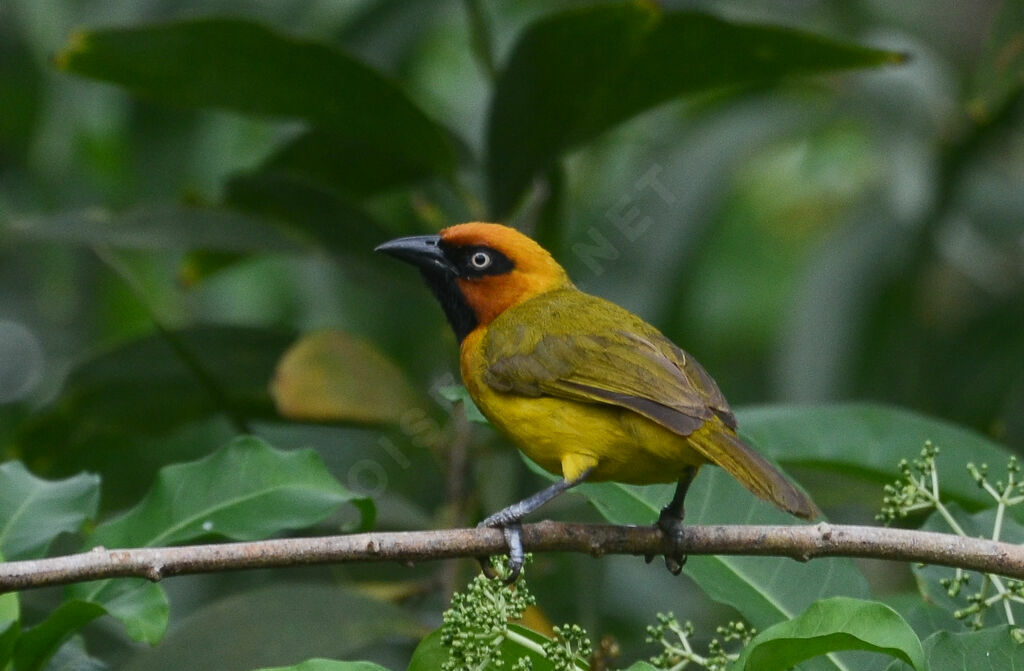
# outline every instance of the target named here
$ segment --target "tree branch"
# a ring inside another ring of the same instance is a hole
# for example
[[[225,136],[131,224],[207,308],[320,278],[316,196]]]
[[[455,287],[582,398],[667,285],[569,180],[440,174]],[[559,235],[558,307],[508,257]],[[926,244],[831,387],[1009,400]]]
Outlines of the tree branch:
[[[138,577],[156,581],[168,576],[245,569],[333,563],[396,561],[412,566],[416,562],[451,558],[495,555],[506,551],[502,531],[484,528],[359,534],[159,548],[115,549],[96,548],[85,553],[52,558],[0,563],[0,593],[105,578]],[[936,564],[1024,579],[1024,547],[1001,542],[920,531],[821,523],[811,526],[686,526],[679,549],[688,554],[787,556],[801,561],[830,556],[858,557]],[[569,524],[546,521],[522,526],[524,547],[533,552],[584,552],[596,557],[607,554],[660,555],[672,550],[672,543],[653,527]]]

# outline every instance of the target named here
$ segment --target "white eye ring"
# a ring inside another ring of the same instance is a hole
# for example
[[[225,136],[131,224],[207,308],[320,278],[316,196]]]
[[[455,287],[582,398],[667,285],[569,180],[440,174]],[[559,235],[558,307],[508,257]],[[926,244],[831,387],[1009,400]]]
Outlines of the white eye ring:
[[[491,265],[492,261],[491,255],[482,251],[476,251],[470,258],[470,263],[474,269],[479,270],[485,269]]]

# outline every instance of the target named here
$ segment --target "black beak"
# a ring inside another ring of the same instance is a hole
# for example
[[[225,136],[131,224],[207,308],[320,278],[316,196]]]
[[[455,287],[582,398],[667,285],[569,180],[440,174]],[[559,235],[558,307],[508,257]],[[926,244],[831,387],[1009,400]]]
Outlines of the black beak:
[[[437,235],[421,235],[398,238],[384,243],[376,247],[374,251],[382,252],[418,267],[422,270],[455,274],[456,270],[439,245],[441,238]]]

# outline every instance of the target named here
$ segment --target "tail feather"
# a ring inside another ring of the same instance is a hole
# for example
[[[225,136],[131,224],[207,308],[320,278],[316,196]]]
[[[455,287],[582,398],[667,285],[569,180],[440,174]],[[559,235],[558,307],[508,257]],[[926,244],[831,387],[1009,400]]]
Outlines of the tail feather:
[[[710,422],[689,436],[689,441],[705,458],[721,467],[757,496],[772,503],[782,510],[801,518],[812,519],[819,517],[821,513],[811,499],[788,480],[777,468],[729,429],[718,422]]]

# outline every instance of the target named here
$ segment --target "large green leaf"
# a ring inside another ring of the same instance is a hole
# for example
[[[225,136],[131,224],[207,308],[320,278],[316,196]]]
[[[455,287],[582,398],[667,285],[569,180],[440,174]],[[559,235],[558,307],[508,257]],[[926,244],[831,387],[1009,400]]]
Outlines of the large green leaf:
[[[913,630],[897,612],[882,603],[839,597],[816,602],[796,618],[780,623],[761,632],[745,648],[732,668],[737,670],[772,671],[788,669],[803,661],[832,652],[847,650],[863,650],[885,654],[909,662],[916,671],[927,671],[922,645]]]
[[[374,148],[418,169],[447,175],[454,169],[454,153],[447,132],[426,116],[391,80],[335,48],[279,34],[264,26],[240,19],[203,18],[156,25],[79,31],[57,58],[57,65],[67,71],[120,85],[141,96],[177,106],[226,109],[242,113],[302,119],[345,140]]]
[[[296,236],[283,233],[277,228],[248,216],[221,209],[166,205],[147,205],[115,213],[101,208],[71,211],[53,215],[19,216],[8,221],[12,236],[27,239],[86,245],[101,245],[117,248],[155,250],[198,250],[228,252],[272,251],[282,253],[299,251],[303,248]]]
[[[762,629],[780,621],[791,619],[819,598],[840,595],[864,598],[869,596],[868,584],[850,559],[840,558],[819,559],[803,564],[784,558],[731,556],[690,556],[684,569],[712,599],[733,606],[756,628]],[[686,522],[696,524],[790,524],[798,521],[756,498],[720,469],[704,468],[692,486],[686,501]],[[614,483],[580,485],[579,490],[611,522],[618,524],[653,524],[663,506],[672,498],[672,485],[631,486]]]
[[[99,499],[99,479],[96,475],[83,473],[61,481],[49,481],[38,478],[29,472],[20,461],[12,461],[0,465],[0,555],[10,560],[31,559],[43,556],[53,539],[62,532],[74,532],[80,529],[85,521],[96,516]]]
[[[498,78],[488,120],[487,151],[487,178],[493,215],[506,216],[534,177],[553,163],[561,154],[640,112],[682,95],[716,88],[771,83],[786,77],[901,62],[902,55],[836,41],[782,27],[738,24],[695,12],[664,12],[654,3],[633,2],[575,9],[548,16],[525,28]]]
[[[99,545],[110,548],[170,545],[212,535],[238,540],[257,540],[281,531],[303,528],[317,523],[344,503],[356,498],[328,472],[318,454],[312,450],[278,451],[256,437],[242,437],[207,457],[191,463],[168,466],[162,469],[152,490],[138,505],[121,516],[98,526],[88,540],[90,546]]]
[[[4,112],[0,117],[0,145],[5,149],[0,155],[0,169],[8,169],[14,165],[23,165],[28,162],[37,128],[42,123],[46,95],[44,70],[35,54],[29,32],[19,28],[19,22],[12,19],[9,12],[0,28],[0,81],[5,82],[0,88],[0,107]]]
[[[442,666],[449,658],[448,648],[442,644],[441,629],[436,629],[422,640],[414,652],[407,671],[434,671],[442,668]]]
[[[103,661],[90,655],[86,648],[84,639],[80,636],[75,636],[61,647],[48,663],[45,671],[110,671],[110,667]]]
[[[234,671],[282,665],[310,657],[344,660],[362,657],[367,649],[376,646],[396,647],[422,637],[425,628],[408,609],[337,585],[288,581],[286,573],[279,580],[214,599],[179,620],[159,646],[138,652],[119,667],[124,671],[175,671],[179,669]]]
[[[804,564],[785,558],[738,556],[695,555],[688,558],[684,570],[711,599],[733,607],[756,628],[764,629],[776,623],[791,619],[818,600],[829,596],[870,597],[870,587],[853,562],[845,558],[816,559]],[[790,524],[798,521],[756,498],[719,468],[704,468],[691,487],[686,500],[686,522],[694,524]],[[662,508],[672,497],[674,487],[670,485],[633,486],[616,483],[583,484],[577,488],[610,522],[618,524],[653,524]],[[832,657],[807,661],[802,668],[820,670],[843,669]]]
[[[132,639],[154,644],[160,640],[166,627],[170,608],[166,595],[161,587],[143,580],[127,579],[111,583],[111,587],[104,596],[105,602],[101,603],[73,598],[66,600],[41,623],[24,632],[16,642],[15,651],[16,668],[20,671],[34,671],[44,668],[49,660],[62,649],[73,635],[94,620],[107,613],[122,621]]]
[[[137,506],[117,518],[98,526],[88,540],[88,545],[116,548],[168,545],[215,535],[235,540],[252,540],[316,524],[344,503],[353,501],[354,495],[336,481],[313,450],[278,451],[255,437],[241,437],[209,456],[194,462],[166,467],[160,473],[153,489]],[[159,641],[166,630],[169,607],[163,589],[146,581],[121,579],[75,584],[67,589],[68,598],[58,611],[25,635],[27,641],[20,650],[27,668],[37,668],[71,635],[93,619],[107,613],[121,621],[132,638],[152,643]]]
[[[44,668],[49,660],[62,649],[73,635],[95,619],[108,614],[121,621],[130,637],[134,640],[155,644],[160,641],[167,627],[170,606],[164,590],[158,585],[139,579],[120,579],[122,580],[80,584],[68,590],[69,597],[41,623],[25,631],[16,643],[15,652],[16,668],[20,671],[34,671]],[[101,595],[92,601],[76,598],[75,593],[88,589],[90,584],[105,586]]]
[[[402,156],[371,145],[365,141],[317,129],[300,134],[276,150],[261,166],[261,171],[277,172],[304,178],[356,198],[364,197],[427,177],[429,173],[421,166],[407,160]]]
[[[281,228],[310,245],[338,255],[369,257],[377,244],[394,236],[348,197],[299,177],[271,171],[235,175],[227,182],[225,197],[229,205],[246,212],[268,218]]]
[[[985,463],[1000,469],[1011,455],[1009,451],[983,436],[965,428],[899,408],[865,403],[815,406],[774,406],[743,408],[737,411],[741,433],[765,454],[784,464],[808,466],[860,476],[881,482],[893,481],[898,474],[897,465],[900,460],[917,458],[925,442],[930,440],[942,450],[938,462],[944,496],[973,508],[992,505],[991,498],[979,489],[965,467],[968,462]],[[879,489],[879,506],[882,495]]]
[[[900,592],[883,594],[881,598],[888,605],[894,609],[909,623],[920,638],[925,638],[937,630],[960,631],[964,625],[953,617],[952,611],[921,598],[921,594],[916,591],[907,590]]]
[[[197,326],[185,330],[163,334],[159,333],[130,342],[95,357],[73,370],[53,409],[65,420],[78,424],[100,424],[106,432],[124,431],[149,435],[160,434],[182,423],[217,413],[228,413],[240,418],[272,416],[272,406],[266,386],[272,375],[277,358],[291,342],[292,334],[253,328],[222,326]]]
[[[105,352],[73,369],[62,392],[53,404],[23,423],[15,439],[25,461],[36,471],[58,475],[93,469],[104,477],[104,506],[127,505],[143,494],[156,470],[168,460],[166,453],[139,449],[141,443],[164,437],[188,423],[225,416],[236,424],[260,417],[276,417],[267,387],[277,361],[293,339],[292,334],[253,328],[214,326],[200,326],[165,334],[155,334]]]
[[[15,644],[20,634],[20,604],[17,592],[11,592],[0,595],[0,669],[5,669],[13,653]],[[4,556],[0,555],[0,563]]]
[[[82,602],[78,600],[62,602],[58,608],[50,613],[45,621],[24,632],[16,642],[15,653],[15,667],[20,671],[35,671],[42,668],[71,635],[106,612],[105,608],[99,604]]]
[[[958,633],[939,631],[928,637],[924,642],[926,668],[931,671],[1024,671],[1024,646],[1014,640],[1009,626],[1001,626],[974,632]],[[887,671],[905,671],[910,668],[905,662],[897,661],[887,667]]]

